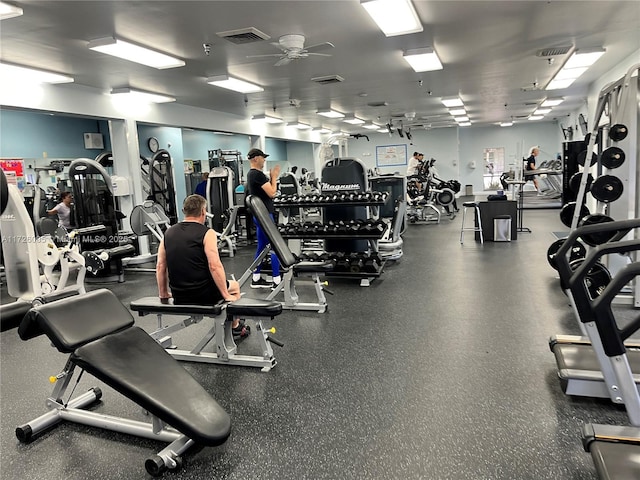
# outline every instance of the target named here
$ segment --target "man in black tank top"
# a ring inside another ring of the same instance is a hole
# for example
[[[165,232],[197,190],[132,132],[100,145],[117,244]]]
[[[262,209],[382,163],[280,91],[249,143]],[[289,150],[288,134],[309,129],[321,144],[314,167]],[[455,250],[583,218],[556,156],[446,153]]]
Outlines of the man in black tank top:
[[[183,204],[184,221],[171,226],[165,233],[158,249],[156,275],[160,299],[173,298],[175,304],[190,305],[214,305],[223,300],[231,302],[240,298],[240,286],[236,280],[227,280],[224,268],[219,256],[215,231],[204,225],[206,214],[206,201],[201,195],[189,195]],[[240,324],[240,320],[234,319],[233,326],[234,332],[245,337],[250,327]]]

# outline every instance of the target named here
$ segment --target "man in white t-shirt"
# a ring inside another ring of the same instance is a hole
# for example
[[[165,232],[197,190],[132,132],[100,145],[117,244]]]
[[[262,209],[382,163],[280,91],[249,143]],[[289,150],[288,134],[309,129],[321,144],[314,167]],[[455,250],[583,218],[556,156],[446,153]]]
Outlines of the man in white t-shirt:
[[[409,177],[417,175],[419,162],[420,161],[419,156],[420,155],[418,152],[414,152],[413,156],[409,159],[406,176]]]
[[[71,228],[71,223],[70,219],[72,196],[71,192],[61,192],[61,202],[52,209],[46,212],[50,215],[57,214],[59,219],[59,225],[69,229]]]

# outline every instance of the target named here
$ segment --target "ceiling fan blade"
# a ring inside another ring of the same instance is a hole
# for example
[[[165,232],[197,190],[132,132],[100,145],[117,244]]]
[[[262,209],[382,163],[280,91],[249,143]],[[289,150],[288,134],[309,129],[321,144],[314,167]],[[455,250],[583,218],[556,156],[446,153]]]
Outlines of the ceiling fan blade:
[[[309,52],[304,54],[305,57],[310,56],[317,56],[330,57],[333,55],[329,54],[317,53]]]
[[[249,55],[245,57],[247,58],[257,58],[276,57],[281,57],[284,55],[280,54],[276,53],[277,54],[267,54],[253,55]]]
[[[322,50],[331,48],[335,48],[335,47],[332,43],[328,42],[324,42],[324,43],[317,44],[306,47],[304,47],[304,50],[308,51],[315,50]]]
[[[273,65],[277,67],[289,64],[291,61],[291,59],[287,57],[284,57],[281,59]]]

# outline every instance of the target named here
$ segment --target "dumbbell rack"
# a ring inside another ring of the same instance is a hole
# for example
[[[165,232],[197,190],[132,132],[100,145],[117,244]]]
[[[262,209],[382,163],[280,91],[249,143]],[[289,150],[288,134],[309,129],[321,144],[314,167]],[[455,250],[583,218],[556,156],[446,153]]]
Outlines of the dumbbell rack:
[[[348,193],[344,194],[336,193],[329,193],[295,196],[276,197],[274,204],[275,208],[284,209],[292,207],[310,208],[333,207],[358,207],[363,206],[372,207],[372,217],[377,218],[379,211],[379,207],[385,204],[389,197],[388,192],[366,192],[375,195],[357,194]],[[311,238],[328,239],[350,239],[367,240],[372,253],[377,254],[378,248],[377,241],[384,236],[384,231],[358,231],[354,229],[352,232],[343,233],[331,232],[302,232],[280,231],[284,239],[307,239]],[[383,260],[375,272],[326,272],[326,277],[360,279],[360,286],[369,286],[371,281],[381,275],[384,267]]]

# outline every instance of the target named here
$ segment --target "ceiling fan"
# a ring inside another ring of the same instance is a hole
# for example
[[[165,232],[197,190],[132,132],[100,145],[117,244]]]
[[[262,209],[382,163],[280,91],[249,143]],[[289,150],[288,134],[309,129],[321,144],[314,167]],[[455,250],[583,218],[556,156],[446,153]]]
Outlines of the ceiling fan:
[[[335,46],[331,43],[327,42],[304,47],[305,38],[303,34],[288,34],[280,37],[278,43],[272,42],[271,44],[282,51],[282,53],[255,55],[250,55],[246,58],[279,57],[279,60],[273,66],[281,66],[289,64],[291,61],[312,56],[323,56],[327,57],[332,55],[323,53],[317,53],[314,51],[332,48]]]

